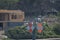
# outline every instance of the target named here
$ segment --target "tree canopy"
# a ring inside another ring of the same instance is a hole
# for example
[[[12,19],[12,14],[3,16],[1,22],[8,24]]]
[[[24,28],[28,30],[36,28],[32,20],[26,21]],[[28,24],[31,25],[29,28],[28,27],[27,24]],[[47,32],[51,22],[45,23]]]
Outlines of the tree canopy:
[[[43,15],[45,12],[43,11],[48,10],[52,9],[52,8],[57,10],[60,11],[59,7],[60,9],[60,4],[59,6],[60,2],[59,0],[0,0],[0,9],[15,10],[22,10],[27,14],[25,15],[30,14],[30,15],[34,14],[36,15],[38,13],[39,16],[39,14]],[[35,14],[35,13],[36,13],[36,14]]]

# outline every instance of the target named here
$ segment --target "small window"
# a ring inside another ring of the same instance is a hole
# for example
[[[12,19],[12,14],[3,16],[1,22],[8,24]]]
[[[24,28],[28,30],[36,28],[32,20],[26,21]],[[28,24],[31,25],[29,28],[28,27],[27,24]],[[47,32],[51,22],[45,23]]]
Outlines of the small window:
[[[12,19],[17,19],[17,15],[12,15]]]

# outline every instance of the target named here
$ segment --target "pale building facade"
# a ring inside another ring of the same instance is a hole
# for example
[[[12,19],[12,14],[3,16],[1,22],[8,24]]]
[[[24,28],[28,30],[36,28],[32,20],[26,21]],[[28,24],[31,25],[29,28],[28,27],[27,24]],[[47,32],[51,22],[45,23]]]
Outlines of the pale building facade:
[[[5,27],[14,26],[20,26],[17,24],[21,24],[19,23],[24,21],[24,12],[20,10],[0,10],[0,29],[4,29]]]

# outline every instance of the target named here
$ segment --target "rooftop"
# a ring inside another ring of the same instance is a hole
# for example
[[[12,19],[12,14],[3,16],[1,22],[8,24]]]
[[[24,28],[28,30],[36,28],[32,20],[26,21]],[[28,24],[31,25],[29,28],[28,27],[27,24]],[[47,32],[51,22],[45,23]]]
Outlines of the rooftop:
[[[0,13],[20,13],[24,11],[18,10],[0,10]]]

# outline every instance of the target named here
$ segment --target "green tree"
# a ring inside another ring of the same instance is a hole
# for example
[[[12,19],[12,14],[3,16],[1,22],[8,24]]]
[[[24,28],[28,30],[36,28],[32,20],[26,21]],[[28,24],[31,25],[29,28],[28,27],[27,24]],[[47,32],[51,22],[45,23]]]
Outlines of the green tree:
[[[54,29],[53,29],[56,34],[59,35],[60,35],[60,24],[55,24]]]
[[[0,0],[0,9],[14,9],[16,7],[16,3],[20,0]]]
[[[23,10],[26,13],[26,15],[28,15],[28,16],[30,15],[31,17],[32,15],[44,15],[46,13],[44,12],[45,10],[50,10],[52,8],[52,3],[49,0],[21,0],[17,4],[18,9],[20,9]],[[38,13],[38,14],[37,14]],[[28,14],[29,14],[29,15]]]
[[[59,11],[60,11],[60,7],[59,3],[60,5],[60,0],[55,0],[55,2],[53,6],[53,7]]]

